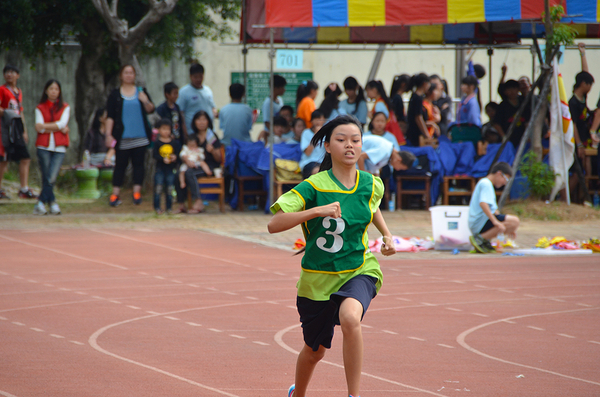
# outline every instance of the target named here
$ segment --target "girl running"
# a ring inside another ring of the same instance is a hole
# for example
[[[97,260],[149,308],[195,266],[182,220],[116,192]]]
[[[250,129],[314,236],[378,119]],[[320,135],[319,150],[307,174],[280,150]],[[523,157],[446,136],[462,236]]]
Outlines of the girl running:
[[[363,354],[363,343],[360,323],[372,299],[376,295],[382,284],[382,274],[376,258],[368,249],[367,229],[372,222],[383,235],[384,243],[382,250],[383,255],[391,255],[395,253],[392,236],[378,207],[384,191],[381,179],[363,171],[358,171],[355,166],[362,152],[362,132],[360,124],[354,117],[345,115],[337,118],[328,123],[315,134],[312,143],[315,147],[323,143],[326,153],[319,172],[299,184],[289,192],[281,196],[271,208],[274,215],[268,225],[269,233],[277,233],[301,225],[307,243],[298,285],[297,306],[302,326],[305,345],[298,356],[294,384],[289,388],[288,397],[304,397],[316,365],[331,346],[335,325],[340,325],[342,330],[344,364],[349,396],[358,397]]]

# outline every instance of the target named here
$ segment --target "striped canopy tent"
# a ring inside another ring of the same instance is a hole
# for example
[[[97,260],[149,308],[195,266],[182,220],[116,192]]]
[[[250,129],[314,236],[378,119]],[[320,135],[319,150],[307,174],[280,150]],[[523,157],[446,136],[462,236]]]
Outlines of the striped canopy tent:
[[[274,41],[280,43],[312,43],[421,44],[471,44],[488,45],[519,42],[523,38],[531,38],[534,31],[538,37],[544,34],[542,19],[544,0],[246,0],[246,12],[242,22],[246,27],[248,43],[267,42],[269,38],[269,28],[275,28]],[[550,0],[550,5],[562,4],[567,14],[563,21],[571,24],[579,33],[578,38],[600,38],[600,0]]]

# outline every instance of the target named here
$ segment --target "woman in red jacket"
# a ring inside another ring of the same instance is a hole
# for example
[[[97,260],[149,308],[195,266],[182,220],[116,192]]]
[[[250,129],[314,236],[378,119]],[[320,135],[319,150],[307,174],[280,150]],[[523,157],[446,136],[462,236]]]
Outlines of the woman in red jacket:
[[[69,131],[68,124],[70,113],[70,108],[68,104],[63,102],[61,86],[57,80],[51,78],[45,85],[41,99],[35,110],[35,126],[37,133],[36,147],[42,178],[42,189],[33,212],[36,215],[44,215],[48,213],[46,203],[50,208],[50,213],[56,215],[61,213],[53,192],[53,187],[61,167],[69,142]]]

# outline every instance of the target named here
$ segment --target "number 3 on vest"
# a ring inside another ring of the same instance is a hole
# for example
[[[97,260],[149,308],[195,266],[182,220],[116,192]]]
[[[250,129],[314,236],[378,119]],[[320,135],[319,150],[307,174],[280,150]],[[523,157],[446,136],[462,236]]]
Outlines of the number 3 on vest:
[[[336,224],[336,229],[333,231],[326,230],[325,233],[334,237],[332,246],[328,248],[324,247],[327,243],[327,239],[324,237],[319,237],[316,241],[317,247],[326,252],[332,253],[336,253],[342,249],[343,245],[343,239],[340,235],[345,229],[345,224],[342,218],[333,218],[328,216],[323,219],[322,226],[327,229],[334,223]]]

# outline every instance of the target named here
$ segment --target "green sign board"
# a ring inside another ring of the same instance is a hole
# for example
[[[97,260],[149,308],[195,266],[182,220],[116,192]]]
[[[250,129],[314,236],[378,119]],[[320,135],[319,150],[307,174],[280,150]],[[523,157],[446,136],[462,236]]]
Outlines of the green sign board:
[[[247,83],[246,90],[247,104],[253,109],[261,109],[264,101],[269,96],[270,92],[269,84],[270,78],[269,72],[247,72]],[[287,80],[286,91],[283,97],[284,104],[292,106],[295,110],[296,91],[299,85],[305,81],[313,79],[313,72],[276,72]],[[231,83],[238,83],[243,84],[243,72],[231,72]],[[256,122],[263,122],[262,113]]]

